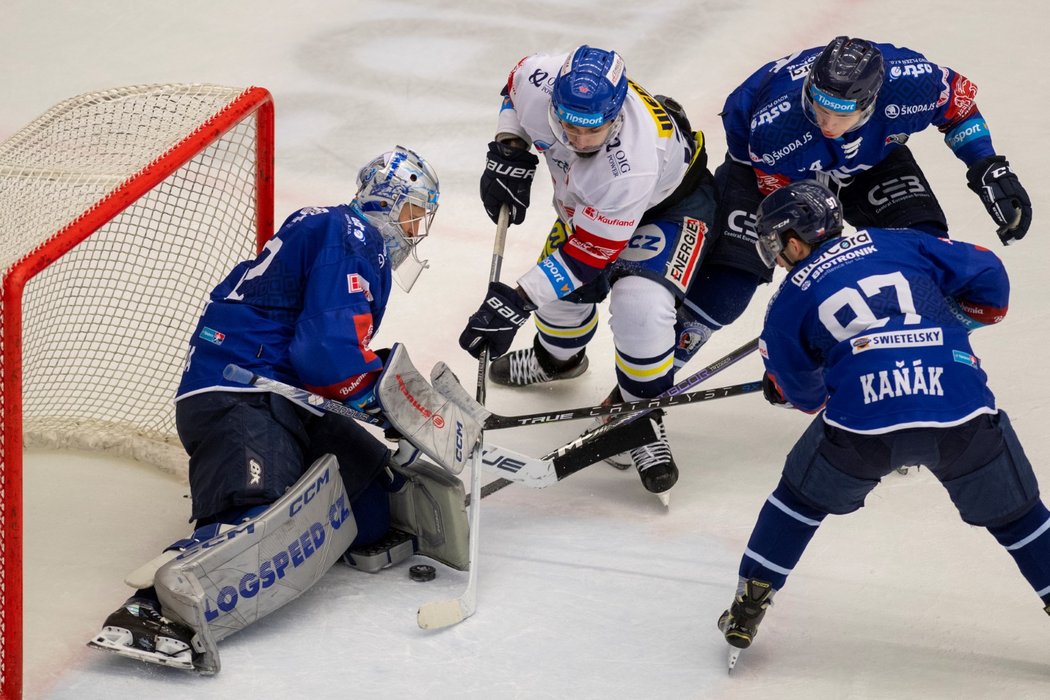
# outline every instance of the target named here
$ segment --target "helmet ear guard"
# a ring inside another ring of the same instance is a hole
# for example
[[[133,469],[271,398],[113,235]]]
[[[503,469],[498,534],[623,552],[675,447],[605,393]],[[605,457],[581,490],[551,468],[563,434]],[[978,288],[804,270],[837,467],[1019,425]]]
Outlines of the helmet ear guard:
[[[793,236],[814,247],[831,238],[839,236],[843,229],[842,208],[838,199],[825,185],[813,180],[803,180],[788,184],[767,196],[759,206],[755,225],[758,235],[756,249],[763,262],[772,267],[783,250],[788,239]]]

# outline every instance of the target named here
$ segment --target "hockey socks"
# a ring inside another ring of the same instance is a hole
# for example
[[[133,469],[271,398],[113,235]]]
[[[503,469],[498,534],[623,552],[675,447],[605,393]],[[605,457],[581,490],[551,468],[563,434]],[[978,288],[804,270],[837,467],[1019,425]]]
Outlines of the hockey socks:
[[[780,590],[827,513],[807,506],[794,496],[782,477],[776,488],[763,506],[742,558],[738,574],[742,580],[755,579],[770,583],[775,590]]]
[[[1006,525],[986,528],[1014,559],[1022,574],[1039,596],[1050,613],[1050,512],[1041,500],[1022,517]]]

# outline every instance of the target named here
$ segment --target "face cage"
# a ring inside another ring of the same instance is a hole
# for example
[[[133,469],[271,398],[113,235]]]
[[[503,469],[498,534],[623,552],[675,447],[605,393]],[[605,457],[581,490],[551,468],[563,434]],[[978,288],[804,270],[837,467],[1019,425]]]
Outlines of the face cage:
[[[548,119],[549,125],[556,139],[571,151],[579,155],[593,155],[601,150],[619,134],[623,121],[623,113],[622,109],[613,120],[604,140],[599,144],[588,149],[578,149],[573,146],[558,117],[556,109],[552,101],[548,111]]]
[[[384,239],[386,251],[391,267],[394,280],[403,291],[410,292],[422,271],[430,266],[428,260],[419,258],[416,248],[422,240],[428,236],[438,205],[433,199],[427,200],[417,196],[411,196],[406,198],[397,209],[397,216],[391,216],[379,227]],[[420,216],[406,219],[404,225],[420,222],[421,230],[414,236],[407,236],[402,225],[399,221],[400,215],[406,205],[414,205],[424,211]]]
[[[802,96],[802,101],[803,111],[807,119],[815,126],[820,127],[816,115],[813,100],[808,94],[808,83],[803,85]],[[873,100],[871,104],[860,112],[860,118],[856,124],[848,129],[843,133],[850,133],[864,126],[870,119],[874,111],[877,100]]]

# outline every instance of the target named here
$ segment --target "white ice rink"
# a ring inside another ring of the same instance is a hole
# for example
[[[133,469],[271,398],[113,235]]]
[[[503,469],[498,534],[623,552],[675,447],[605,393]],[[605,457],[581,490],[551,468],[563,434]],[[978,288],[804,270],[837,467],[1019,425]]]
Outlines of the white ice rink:
[[[405,565],[370,576],[338,566],[300,600],[221,644],[223,671],[209,679],[88,650],[83,644],[128,593],[122,576],[187,531],[188,487],[148,466],[83,454],[31,452],[25,461],[26,698],[224,698],[1050,698],[1050,622],[1011,559],[984,530],[963,525],[938,483],[927,472],[887,478],[854,516],[827,519],[731,678],[725,671],[726,646],[714,623],[734,592],[738,560],[761,504],[777,481],[783,457],[810,418],[746,396],[670,412],[667,422],[682,476],[668,511],[643,490],[636,475],[597,465],[543,492],[510,487],[482,502],[479,612],[460,626],[433,633],[415,627],[419,603],[460,593],[466,576],[441,567],[434,583],[411,582]],[[706,135],[712,166],[725,155],[718,113],[728,92],[765,61],[848,34],[912,47],[974,80],[998,150],[1007,156],[1034,200],[1035,224],[1024,243],[1004,250],[980,201],[965,187],[965,171],[932,128],[909,141],[948,213],[953,237],[995,247],[1008,265],[1015,291],[1007,321],[974,338],[1000,404],[1008,411],[1045,487],[1050,489],[1050,450],[1046,441],[1050,386],[1045,360],[1050,334],[1045,268],[1050,264],[1050,178],[1046,170],[1048,11],[1043,4],[957,0],[810,0],[806,2],[714,0],[479,2],[202,0],[117,2],[0,0],[0,141],[67,96],[100,89],[142,83],[199,82],[266,87],[274,94],[277,118],[277,220],[299,207],[348,201],[358,165],[397,142],[418,150],[435,164],[444,187],[435,233],[423,248],[432,264],[409,297],[396,291],[376,346],[403,341],[423,370],[444,359],[463,377],[473,377],[476,363],[456,346],[457,335],[485,289],[494,229],[478,202],[477,182],[507,72],[524,54],[588,43],[622,52],[630,75],[650,90],[675,96]],[[591,371],[576,381],[518,391],[489,386],[489,405],[504,414],[597,403],[613,383],[610,333],[604,324],[591,350]],[[510,230],[504,278],[516,277],[532,263],[552,219],[548,182],[540,181],[525,225]],[[694,371],[758,334],[770,289],[766,286],[736,325],[716,335],[690,370]],[[490,440],[536,455],[573,437],[584,423],[493,432]],[[759,377],[757,355],[711,381],[722,385]]]

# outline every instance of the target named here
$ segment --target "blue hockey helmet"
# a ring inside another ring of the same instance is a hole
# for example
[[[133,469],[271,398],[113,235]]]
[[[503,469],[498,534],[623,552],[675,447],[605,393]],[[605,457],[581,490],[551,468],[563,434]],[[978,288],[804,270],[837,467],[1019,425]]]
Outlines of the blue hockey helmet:
[[[616,52],[581,45],[569,54],[553,84],[549,120],[554,134],[566,145],[575,150],[566,137],[562,123],[581,128],[592,128],[612,124],[605,141],[611,140],[619,130],[622,119],[621,111],[627,94],[628,86],[624,61]],[[601,149],[602,144],[581,152],[593,152]]]
[[[429,233],[431,224],[438,207],[439,183],[436,173],[430,164],[415,152],[402,146],[396,147],[374,158],[359,171],[354,204],[379,231],[383,237],[387,256],[397,282],[406,292],[410,290],[420,272],[428,266],[427,261],[418,259],[416,247]],[[412,265],[402,266],[407,261],[413,261]]]
[[[758,236],[756,248],[764,263],[772,267],[784,248],[789,237],[796,236],[811,246],[817,246],[826,240],[840,235],[843,229],[842,208],[838,199],[825,185],[813,180],[801,180],[787,185],[771,193],[760,203],[755,226]]]
[[[803,85],[803,103],[807,116],[815,122],[813,107],[818,106],[837,114],[860,112],[861,118],[853,128],[858,128],[869,119],[874,109],[876,100],[883,83],[885,71],[882,53],[873,43],[862,39],[839,36],[826,46],[813,63]]]

